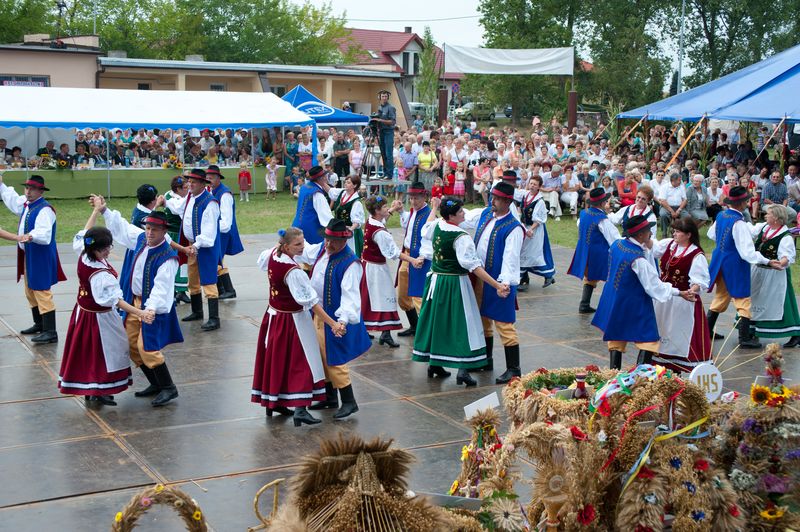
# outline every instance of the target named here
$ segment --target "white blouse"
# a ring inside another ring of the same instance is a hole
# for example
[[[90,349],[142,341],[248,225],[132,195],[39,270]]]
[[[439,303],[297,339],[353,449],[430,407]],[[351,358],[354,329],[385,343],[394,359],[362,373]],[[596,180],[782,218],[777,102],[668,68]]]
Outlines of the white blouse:
[[[378,231],[373,234],[373,239],[377,244],[383,256],[388,260],[393,260],[399,257],[401,250],[398,248],[391,235],[388,231]],[[385,224],[371,217],[370,217],[367,223],[374,226],[385,228]]]
[[[440,219],[438,221],[426,223],[422,231],[423,237],[432,241],[434,229],[438,226],[441,231],[458,232],[463,233],[463,236],[457,237],[454,242],[454,248],[456,252],[456,256],[460,266],[470,272],[483,265],[478,255],[473,241],[465,231],[457,226]]]
[[[707,259],[702,252],[694,256],[689,273],[689,279],[690,285],[699,285],[701,290],[706,290],[710,284],[710,277]],[[660,259],[666,252],[670,246],[676,247],[672,256],[683,254],[685,249],[687,254],[693,252],[697,247],[693,244],[689,244],[688,249],[675,244],[673,245],[674,239],[670,238],[654,241],[652,251],[653,255],[656,259]]]
[[[341,284],[341,296],[339,308],[335,310],[334,317],[340,322],[350,324],[358,324],[361,319],[361,303],[360,286],[363,268],[360,262],[354,261],[345,272]],[[325,272],[327,268],[329,257],[326,251],[320,256],[320,251],[324,245],[324,241],[313,245],[306,242],[302,254],[295,257],[295,262],[314,265],[312,276],[310,282],[318,297],[322,298],[324,294],[325,282]]]
[[[290,271],[286,276],[285,281],[294,300],[303,307],[303,310],[308,310],[319,303],[319,298],[316,292],[311,285],[310,281],[307,274],[299,268]],[[277,248],[271,248],[262,252],[257,260],[257,264],[262,271],[268,271],[269,258],[281,263],[297,265],[294,260],[284,253],[279,256],[276,252]]]

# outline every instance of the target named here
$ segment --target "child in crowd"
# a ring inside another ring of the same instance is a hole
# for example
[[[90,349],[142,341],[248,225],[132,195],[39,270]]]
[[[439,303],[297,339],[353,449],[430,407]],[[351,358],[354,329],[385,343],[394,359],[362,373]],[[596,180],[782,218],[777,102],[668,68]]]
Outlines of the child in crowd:
[[[434,183],[431,192],[431,197],[439,198],[443,198],[443,183],[442,179],[438,177],[434,179]]]
[[[292,186],[292,193],[295,198],[298,198],[300,189],[305,183],[305,178],[301,175],[298,174],[298,177],[297,184]],[[293,170],[298,168],[299,167],[295,167]]]
[[[393,177],[395,194],[395,200],[403,200],[407,186],[407,170],[404,166],[402,158],[398,156],[395,158],[394,167],[395,176]]]
[[[443,175],[442,179],[443,187],[443,191],[444,195],[451,196],[454,194],[455,177],[453,173],[457,163],[451,162],[443,167]]]
[[[273,157],[268,164],[266,168],[266,173],[265,177],[266,185],[266,199],[276,199],[277,183],[277,163]]]
[[[252,176],[245,163],[240,163],[240,171],[238,175],[238,183],[240,191],[240,201],[245,201],[249,202],[249,192],[252,186]]]
[[[302,169],[299,165],[297,166],[293,166],[290,175],[286,179],[286,187],[293,191],[293,193],[298,184],[299,181],[302,176]]]
[[[465,180],[464,161],[457,162],[457,167],[455,173],[455,180],[454,184],[453,193],[459,200],[464,201],[465,193]]]
[[[328,183],[331,188],[335,188],[338,187],[339,181],[339,177],[332,169],[330,159],[324,163],[323,167],[326,173]]]

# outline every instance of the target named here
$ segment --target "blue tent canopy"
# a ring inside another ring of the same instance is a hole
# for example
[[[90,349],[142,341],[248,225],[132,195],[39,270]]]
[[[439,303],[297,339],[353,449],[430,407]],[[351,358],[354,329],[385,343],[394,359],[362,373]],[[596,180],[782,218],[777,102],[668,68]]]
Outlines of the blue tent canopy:
[[[646,115],[652,120],[675,120],[698,121],[704,114],[710,118],[745,121],[779,121],[785,118],[788,123],[800,122],[800,104],[796,95],[800,89],[800,46],[796,46],[778,54],[718,79],[672,97],[619,114],[617,118],[639,119]]]
[[[368,125],[369,119],[367,116],[351,112],[333,108],[315,96],[301,85],[298,85],[281,98],[288,102],[297,109],[308,115],[310,118],[314,119],[317,124],[327,126],[362,125]]]

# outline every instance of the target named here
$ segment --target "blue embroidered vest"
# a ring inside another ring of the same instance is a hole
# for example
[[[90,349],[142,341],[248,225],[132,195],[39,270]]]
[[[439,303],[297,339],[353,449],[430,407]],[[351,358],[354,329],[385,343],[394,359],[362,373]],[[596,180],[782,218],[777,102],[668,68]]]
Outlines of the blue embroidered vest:
[[[407,228],[411,235],[409,254],[416,259],[420,256],[422,241],[422,229],[428,219],[430,212],[430,208],[427,204],[417,212],[413,224]],[[425,259],[422,267],[418,269],[410,266],[408,269],[408,288],[407,293],[408,297],[422,297],[426,279],[431,267],[431,260]]]
[[[652,342],[660,339],[658,331],[652,297],[647,294],[632,267],[633,261],[645,257],[644,249],[626,239],[619,239],[611,245],[609,259],[609,276],[602,293],[592,324],[602,330],[604,341]]]
[[[227,233],[220,232],[220,247],[221,251],[220,258],[220,265],[224,255],[232,256],[241,253],[244,249],[239,234],[236,215],[236,204],[234,200],[232,203],[232,221],[230,229]],[[225,184],[220,183],[218,187],[212,190],[212,194],[219,203],[221,209],[222,196],[227,193],[233,198],[231,190]]]
[[[217,219],[215,241],[213,247],[202,247],[198,248],[197,259],[201,285],[209,285],[216,284],[217,280],[217,267],[222,254],[221,252],[219,224]],[[193,204],[192,212],[183,214],[191,216],[192,231],[196,238],[201,232],[201,223],[204,211],[210,203],[214,202],[218,203],[211,193],[204,191],[201,195],[197,196]]]
[[[57,250],[56,237],[57,224],[54,220],[51,232],[50,243],[46,245],[38,244],[31,241],[24,244],[24,255],[18,246],[18,255],[17,282],[22,277],[22,259],[24,258],[25,275],[28,287],[32,290],[50,290],[52,285],[67,279],[63,272]],[[26,214],[23,210],[24,219],[20,215],[20,223],[23,227],[23,233],[27,234],[34,229],[36,220],[42,209],[53,208],[42,196],[38,199],[29,205]]]
[[[580,279],[585,277],[589,280],[605,281],[608,276],[609,246],[598,226],[607,216],[605,212],[594,207],[581,211],[579,221],[579,238],[568,273]]]
[[[711,285],[707,291],[711,292],[719,274],[723,277],[726,287],[731,296],[735,298],[743,298],[750,297],[751,291],[750,264],[741,258],[736,247],[733,235],[733,228],[735,223],[743,219],[743,214],[733,209],[727,209],[720,212],[717,217],[715,230],[716,244],[709,267]]]
[[[129,294],[131,283],[130,277],[132,272],[133,262],[136,255],[135,250],[126,250],[122,269],[119,278],[120,286],[123,292],[123,299],[129,301]],[[131,224],[139,228],[144,228],[144,220],[149,214],[135,206],[132,211],[130,220]],[[124,318],[125,312],[120,311]]]
[[[512,231],[521,226],[520,222],[509,212],[505,217],[496,221],[489,237],[489,242],[484,267],[490,276],[497,279],[501,273],[503,257],[507,238]],[[517,286],[512,285],[510,294],[505,298],[500,298],[497,294],[496,290],[484,282],[483,293],[480,309],[480,315],[501,322],[512,323],[516,322],[516,300]],[[491,208],[485,208],[481,215],[474,239],[476,247],[485,229],[494,216]]]
[[[296,214],[291,226],[301,229],[307,242],[314,244],[322,242],[323,238],[319,233],[322,228],[313,204],[314,194],[322,194],[326,197],[321,187],[313,182],[307,182],[304,186],[300,188],[298,196]]]

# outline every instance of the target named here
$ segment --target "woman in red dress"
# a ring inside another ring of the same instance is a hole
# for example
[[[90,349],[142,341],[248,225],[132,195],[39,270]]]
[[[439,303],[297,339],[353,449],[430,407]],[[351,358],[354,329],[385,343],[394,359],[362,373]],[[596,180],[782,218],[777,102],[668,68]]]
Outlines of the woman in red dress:
[[[653,254],[660,262],[661,280],[670,283],[680,290],[689,290],[698,295],[693,303],[676,296],[665,303],[654,302],[661,342],[659,353],[653,357],[653,361],[677,372],[690,372],[699,364],[711,360],[711,339],[706,316],[699,293],[707,289],[710,282],[707,260],[700,245],[699,234],[696,224],[690,218],[679,218],[672,222],[673,238],[655,242],[653,246]]]
[[[303,232],[295,227],[278,231],[280,237],[277,247],[263,251],[258,260],[258,266],[269,274],[269,305],[262,321],[258,339],[251,401],[266,407],[266,413],[270,418],[274,412],[284,415],[293,415],[294,425],[321,423],[319,419],[313,417],[306,409],[314,401],[324,400],[326,395],[324,369],[316,332],[309,309],[321,318],[338,335],[344,334],[345,326],[331,318],[323,309],[306,273],[299,268],[293,257],[302,253],[304,245]]]
[[[112,395],[122,392],[132,384],[128,340],[120,313],[115,311],[115,307],[137,316],[146,323],[152,323],[149,313],[125,303],[115,269],[106,261],[112,247],[113,238],[110,231],[103,227],[93,227],[99,211],[95,208],[85,227],[73,239],[73,249],[80,254],[77,265],[78,283],[78,297],[70,319],[59,375],[58,384],[61,393],[84,396],[87,402],[98,402],[104,405],[117,405]]]

